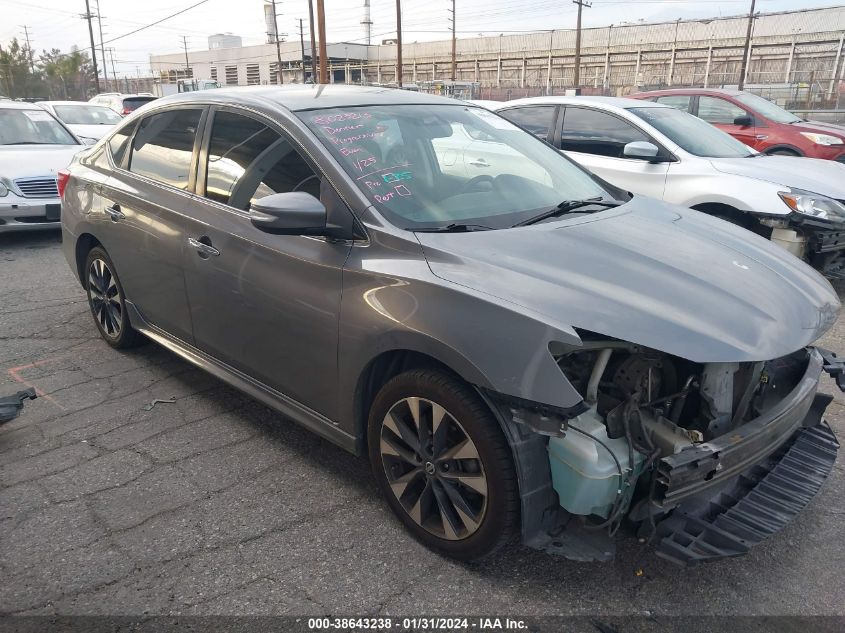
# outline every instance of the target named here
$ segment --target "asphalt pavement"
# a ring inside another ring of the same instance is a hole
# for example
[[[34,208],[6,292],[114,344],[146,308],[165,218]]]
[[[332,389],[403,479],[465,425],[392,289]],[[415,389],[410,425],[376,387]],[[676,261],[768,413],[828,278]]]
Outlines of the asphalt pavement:
[[[431,553],[406,534],[378,495],[367,463],[299,427],[152,343],[128,352],[114,351],[98,338],[82,290],[63,259],[58,233],[0,235],[0,395],[34,385],[44,396],[27,404],[21,416],[0,430],[0,612],[36,614],[363,615],[453,614],[590,615],[845,615],[845,456],[841,455],[821,493],[792,524],[744,557],[683,570],[660,560],[632,539],[623,541],[614,563],[575,563],[516,546],[481,566],[460,564]],[[836,394],[827,416],[840,438],[845,437],[845,398],[825,376],[823,390]],[[845,353],[845,323],[842,318],[821,344]]]

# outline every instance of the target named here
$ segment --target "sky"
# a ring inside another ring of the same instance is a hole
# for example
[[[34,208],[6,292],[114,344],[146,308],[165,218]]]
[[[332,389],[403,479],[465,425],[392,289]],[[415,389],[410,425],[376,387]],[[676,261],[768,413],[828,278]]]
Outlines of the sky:
[[[105,46],[112,48],[117,75],[149,75],[149,55],[181,51],[185,35],[189,51],[207,49],[207,35],[220,32],[231,32],[242,37],[244,45],[266,42],[263,7],[265,0],[99,0]],[[25,39],[25,25],[34,50],[58,48],[65,52],[72,46],[89,47],[87,24],[81,15],[85,13],[85,0],[0,0],[0,46],[14,38]],[[575,28],[577,6],[569,0],[456,0],[458,37],[467,37],[524,31]],[[583,26],[602,26],[642,20],[646,22],[737,15],[749,11],[750,0],[593,0],[592,7],[583,10]],[[406,42],[450,38],[452,0],[402,0],[403,35]],[[364,0],[325,0],[328,41],[365,41],[362,24]],[[299,17],[304,20],[306,42],[308,38],[308,0],[276,0],[279,30],[293,40],[299,40]],[[373,43],[395,36],[395,0],[371,0]],[[845,0],[757,0],[757,9],[766,12],[845,4]],[[184,13],[131,35],[126,34],[184,9]],[[97,0],[90,0],[92,14],[98,12]],[[99,44],[98,25],[94,21],[95,41]]]

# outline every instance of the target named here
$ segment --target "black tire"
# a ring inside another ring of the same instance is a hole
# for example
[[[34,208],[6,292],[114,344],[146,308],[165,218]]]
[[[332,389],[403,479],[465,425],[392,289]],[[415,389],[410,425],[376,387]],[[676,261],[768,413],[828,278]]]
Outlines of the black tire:
[[[518,482],[509,446],[493,414],[475,391],[459,379],[441,371],[422,369],[400,374],[386,383],[377,394],[370,410],[368,422],[368,451],[375,478],[391,509],[418,540],[435,551],[460,560],[473,561],[489,556],[511,541],[520,531],[520,502]],[[399,430],[410,431],[409,443],[392,430],[404,421],[402,411],[408,411],[404,419],[411,422]],[[391,485],[410,475],[414,480],[401,493],[395,492]],[[431,430],[436,414],[442,421],[436,426],[437,432],[427,433],[421,429]],[[413,420],[417,419],[417,446],[419,453],[414,449]],[[411,412],[411,401],[416,401],[417,418]],[[422,446],[418,440],[424,436],[431,440]],[[404,456],[391,454],[396,446]],[[414,473],[414,460],[421,473]],[[414,509],[421,522],[411,516]],[[385,420],[390,411],[390,422]]]
[[[799,157],[802,155],[797,152],[792,150],[786,149],[775,149],[775,150],[764,152],[766,154],[772,156],[782,156]]]
[[[85,287],[92,316],[102,338],[114,348],[123,349],[137,346],[144,340],[140,333],[132,328],[126,309],[125,296],[113,263],[104,249],[98,246],[94,248],[88,253],[83,271]]]

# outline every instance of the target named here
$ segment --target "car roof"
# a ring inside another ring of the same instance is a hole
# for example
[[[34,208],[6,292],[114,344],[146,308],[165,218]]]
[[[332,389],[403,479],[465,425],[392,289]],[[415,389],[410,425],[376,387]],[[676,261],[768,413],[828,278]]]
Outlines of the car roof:
[[[283,86],[259,86],[224,88],[171,95],[157,100],[157,104],[180,103],[219,103],[262,106],[272,105],[294,111],[329,108],[384,105],[419,104],[468,105],[464,102],[450,98],[392,88],[368,86],[299,84]]]
[[[42,110],[44,109],[39,107],[39,103],[35,103],[12,101],[0,100],[0,108],[7,109],[37,110]]]
[[[87,101],[61,100],[55,101],[48,101],[38,102],[38,105],[48,105],[52,106],[59,105],[79,105],[83,106],[96,107],[104,107],[97,104],[93,104]]]
[[[662,108],[671,107],[664,104],[643,101],[634,99],[614,97],[590,96],[546,96],[542,97],[532,97],[503,102],[497,110],[512,106],[545,104],[556,105],[589,105],[598,106],[604,109],[623,109],[649,107],[657,107]]]
[[[680,88],[676,89],[668,88],[659,90],[647,91],[636,93],[638,96],[668,94],[719,94],[729,96],[735,96],[747,93],[738,89],[718,88]]]

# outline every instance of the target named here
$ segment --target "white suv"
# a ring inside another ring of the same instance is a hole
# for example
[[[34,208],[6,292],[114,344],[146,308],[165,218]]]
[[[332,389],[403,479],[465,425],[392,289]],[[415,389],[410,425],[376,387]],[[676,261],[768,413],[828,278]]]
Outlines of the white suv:
[[[99,105],[103,105],[110,108],[122,116],[126,116],[147,103],[156,99],[157,97],[147,94],[101,93],[90,99],[89,103]]]
[[[536,97],[500,103],[496,110],[502,116],[541,137],[603,179],[630,192],[697,209],[735,223],[767,237],[831,277],[845,277],[845,165],[830,160],[762,155],[697,117],[665,105],[639,100],[599,97]]]

